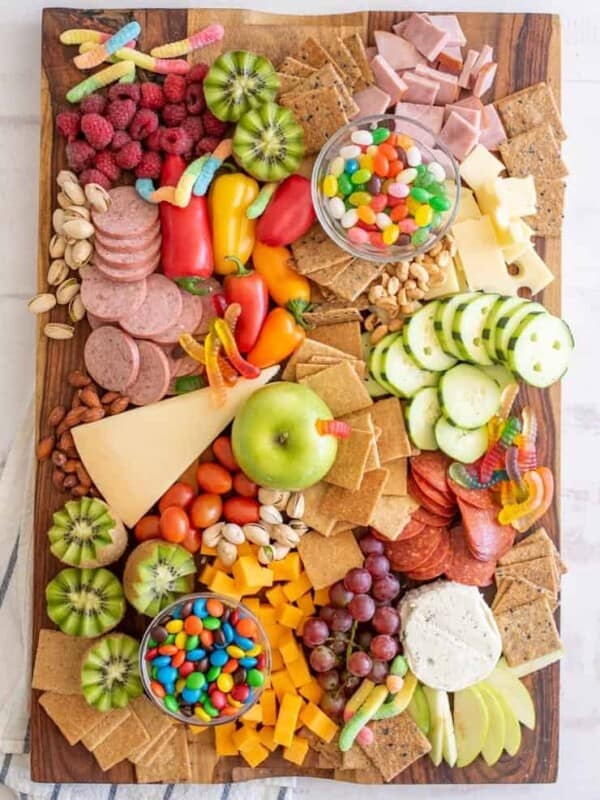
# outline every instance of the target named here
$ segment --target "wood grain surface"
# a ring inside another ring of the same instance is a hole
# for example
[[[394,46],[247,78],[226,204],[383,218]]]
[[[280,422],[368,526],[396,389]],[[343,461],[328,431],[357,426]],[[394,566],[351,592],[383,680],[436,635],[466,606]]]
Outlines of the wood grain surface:
[[[316,16],[271,15],[260,12],[204,9],[79,11],[70,9],[44,9],[42,42],[38,279],[39,291],[46,291],[47,251],[56,192],[55,176],[65,164],[63,139],[54,135],[53,117],[66,106],[65,91],[82,78],[69,59],[76,51],[62,47],[57,39],[62,30],[73,27],[87,27],[113,31],[133,18],[143,26],[139,46],[146,52],[153,46],[183,37],[216,20],[226,26],[226,37],[220,48],[243,47],[263,52],[277,63],[309,34],[324,41],[333,34],[359,32],[372,44],[374,30],[388,30],[408,13],[370,12]],[[550,83],[560,103],[560,28],[557,16],[534,14],[458,14],[470,47],[478,49],[485,43],[493,45],[499,66],[494,89],[497,98],[542,80]],[[558,663],[524,680],[534,695],[537,717],[536,731],[523,730],[523,744],[516,758],[504,757],[493,767],[487,767],[481,758],[466,769],[435,768],[426,757],[397,777],[396,783],[540,783],[556,781],[558,765],[559,714],[559,667]],[[33,781],[69,783],[134,783],[136,775],[130,762],[123,762],[104,774],[93,757],[81,744],[71,748],[37,703],[38,693],[33,691],[31,714],[31,764]],[[47,414],[56,404],[69,402],[71,391],[65,380],[70,370],[83,367],[83,343],[90,329],[82,322],[70,342],[47,341],[38,326],[36,382],[38,433],[45,435]],[[311,758],[300,769],[274,755],[257,770],[249,770],[241,758],[217,759],[208,734],[190,738],[194,783],[238,781],[291,774],[360,781],[360,775],[315,769]],[[35,504],[35,540],[33,646],[35,650],[40,628],[52,626],[45,613],[44,587],[62,566],[49,552],[46,534],[53,513],[64,501],[51,484],[51,466],[47,462],[38,467]],[[560,472],[560,391],[558,385],[547,391],[521,389],[522,401],[532,404],[544,426],[538,445],[541,463],[552,467],[558,483]],[[561,240],[537,240],[538,250],[557,278],[541,295],[541,301],[554,313],[560,313]],[[560,492],[557,485],[554,505],[542,521],[556,543],[560,545],[558,496]],[[134,635],[142,633],[146,620],[130,611],[121,628]],[[192,56],[192,61],[215,57],[217,51],[215,46]]]

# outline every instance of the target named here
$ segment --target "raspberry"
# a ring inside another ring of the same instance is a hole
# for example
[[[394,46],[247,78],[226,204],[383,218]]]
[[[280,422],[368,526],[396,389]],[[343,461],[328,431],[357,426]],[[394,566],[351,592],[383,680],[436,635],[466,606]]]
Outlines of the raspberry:
[[[141,140],[145,138],[159,127],[159,120],[157,114],[149,109],[145,108],[137,111],[128,129],[133,140]]]
[[[126,144],[117,152],[115,157],[117,165],[123,169],[133,170],[139,163],[142,156],[142,148],[140,142],[136,141],[133,141]]]
[[[97,183],[108,191],[111,187],[111,182],[105,174],[96,169],[87,169],[79,175],[80,183],[84,186],[89,183]]]
[[[222,137],[225,133],[227,129],[227,123],[220,120],[213,115],[211,111],[207,109],[202,116],[203,123],[206,134],[211,137]]]
[[[144,144],[146,150],[153,151],[160,151],[161,147],[160,143],[160,139],[164,130],[167,130],[162,126],[160,126],[154,131],[145,139]]]
[[[143,108],[148,108],[152,110],[159,110],[165,105],[165,98],[161,85],[153,82],[149,81],[141,84],[141,93],[140,106]]]
[[[183,122],[181,126],[190,136],[193,142],[195,143],[204,135],[204,130],[201,117],[199,116],[188,116]]]
[[[139,83],[123,84],[116,83],[111,86],[108,91],[108,96],[111,101],[130,99],[137,105],[140,99],[140,87]]]
[[[111,182],[115,182],[119,180],[121,171],[116,162],[116,158],[115,153],[105,150],[96,154],[95,163],[96,169],[101,171]]]
[[[88,143],[83,140],[76,140],[67,144],[66,149],[66,156],[69,167],[75,172],[78,173],[92,166],[95,156],[95,151]]]
[[[83,114],[81,121],[81,129],[89,144],[97,150],[101,150],[107,147],[110,143],[114,134],[114,128],[110,121],[98,114]]]
[[[127,98],[123,99],[117,99],[109,103],[106,110],[106,117],[112,124],[115,130],[123,130],[128,127],[136,112],[136,105],[133,100]]]
[[[162,165],[162,160],[159,152],[149,151],[144,152],[140,161],[135,170],[136,177],[143,178],[158,179],[160,176]]]
[[[175,104],[167,103],[162,110],[162,117],[164,124],[168,127],[176,127],[180,125],[187,116],[185,105],[182,103]]]
[[[179,103],[184,101],[186,83],[184,77],[176,74],[168,74],[165,79],[163,86],[164,95],[169,103]]]
[[[115,152],[121,149],[125,144],[129,143],[132,139],[128,132],[124,130],[116,130],[113,137],[110,147]]]
[[[194,65],[190,70],[185,77],[188,83],[203,82],[205,77],[209,70],[209,65],[205,63],[201,62]]]
[[[197,156],[201,156],[207,153],[212,153],[219,143],[220,139],[216,137],[212,136],[205,136],[197,142],[195,149],[195,153]]]
[[[189,133],[182,127],[168,128],[162,133],[160,141],[161,147],[164,151],[171,154],[181,155],[192,148],[193,141]]]
[[[187,86],[186,93],[186,106],[188,113],[194,115],[199,114],[205,110],[206,106],[203,90],[203,85],[200,83],[192,83]]]
[[[70,142],[74,141],[80,132],[81,122],[80,114],[76,111],[63,111],[58,114],[56,118],[56,126],[58,131]]]
[[[90,113],[96,113],[102,115],[105,109],[107,102],[106,97],[97,93],[89,95],[82,100],[80,104],[80,111],[85,114]]]

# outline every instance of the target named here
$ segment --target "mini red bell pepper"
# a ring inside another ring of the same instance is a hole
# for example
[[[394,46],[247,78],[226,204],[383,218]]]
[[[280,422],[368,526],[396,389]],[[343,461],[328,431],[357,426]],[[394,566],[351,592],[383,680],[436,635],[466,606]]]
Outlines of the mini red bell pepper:
[[[163,201],[160,205],[160,210],[162,241],[161,253],[163,273],[170,279],[185,277],[209,278],[212,274],[214,265],[210,222],[206,197],[192,196],[187,207],[178,207]],[[175,186],[186,166],[185,161],[180,156],[169,154],[165,156],[161,176],[161,186]]]
[[[231,256],[227,259],[236,264],[236,272],[228,274],[225,278],[224,283],[225,298],[228,304],[238,303],[241,307],[241,312],[235,327],[235,338],[239,351],[244,354],[252,350],[258,338],[268,311],[269,297],[267,285],[264,279],[258,272],[247,269],[238,258]]]
[[[308,179],[300,175],[294,174],[287,178],[279,185],[265,211],[258,221],[255,234],[258,240],[270,246],[282,246],[289,245],[307,232],[314,223],[316,218],[311,195],[311,184]]]

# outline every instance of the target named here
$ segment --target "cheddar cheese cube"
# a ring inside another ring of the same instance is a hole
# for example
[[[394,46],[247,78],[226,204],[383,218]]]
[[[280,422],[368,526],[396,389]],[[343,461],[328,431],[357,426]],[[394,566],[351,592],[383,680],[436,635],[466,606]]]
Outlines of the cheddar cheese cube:
[[[263,726],[258,733],[259,740],[267,749],[273,752],[278,746],[274,741],[274,727],[270,726]]]
[[[255,551],[252,546],[251,543],[246,540],[237,546],[238,556],[255,556]]]
[[[261,622],[265,625],[272,624],[272,625],[277,624],[277,613],[275,607],[267,604],[260,604],[256,613]]]
[[[259,702],[253,706],[242,716],[240,718],[243,723],[263,723],[263,712],[262,707]]]
[[[271,669],[274,671],[283,670],[285,665],[281,654],[278,649],[271,649]]]
[[[206,545],[203,540],[201,545],[200,552],[201,555],[212,556],[216,556],[217,552],[216,547],[210,547]]]
[[[272,687],[275,692],[278,701],[281,703],[283,698],[287,694],[295,694],[296,690],[290,677],[286,670],[271,673],[271,681]]]
[[[324,741],[329,743],[333,738],[337,730],[337,726],[334,721],[323,712],[314,703],[310,702],[301,710],[300,719],[307,728]]]
[[[289,601],[293,603],[299,598],[311,589],[311,584],[306,572],[302,572],[298,578],[285,584],[283,588],[284,593]]]
[[[232,734],[232,740],[239,752],[250,749],[259,743],[256,731],[248,725],[244,725]],[[216,726],[215,730],[219,728],[221,726]]]
[[[258,740],[252,747],[242,751],[240,753],[242,757],[250,767],[255,768],[268,758],[269,754],[269,750],[260,743]]]
[[[314,592],[314,601],[315,605],[320,606],[329,605],[329,591],[328,587],[324,587]]]
[[[275,726],[277,719],[277,697],[275,691],[272,689],[265,689],[260,698],[260,704],[262,711],[262,721],[264,726]]]
[[[297,641],[290,630],[287,630],[280,639],[278,648],[283,660],[286,665],[294,661],[300,657],[301,651]]]
[[[199,577],[200,582],[208,586],[211,582],[217,573],[217,571],[213,565],[206,564],[201,573]]]
[[[311,702],[318,705],[323,695],[323,690],[316,680],[312,679],[311,681],[300,687],[298,689],[299,694],[306,699]]]
[[[305,685],[311,681],[311,675],[309,669],[303,654],[301,654],[299,658],[290,663],[286,664],[287,671],[295,687],[300,687]]]
[[[295,735],[292,740],[292,742],[289,746],[284,748],[283,754],[283,758],[297,765],[302,765],[308,752],[309,746],[308,740],[302,737]]]
[[[196,725],[189,725],[187,728],[187,732],[193,736],[198,736],[205,733],[210,729],[206,726]]]
[[[288,747],[292,744],[294,736],[294,731],[300,714],[302,710],[303,701],[297,694],[285,693],[281,701],[277,721],[274,732],[274,742],[284,747]]]
[[[260,606],[260,602],[259,598],[255,597],[249,597],[244,600],[244,605],[256,616],[258,616]]]
[[[278,614],[278,620],[279,624],[291,629],[295,629],[301,624],[303,617],[303,611],[292,604],[286,603],[277,608]]]
[[[233,740],[233,735],[236,731],[236,727],[235,723],[229,723],[215,726],[215,749],[218,756],[233,756],[238,754],[238,749]]]
[[[217,572],[208,584],[210,591],[231,597],[236,600],[240,600],[241,596],[237,590],[235,582],[231,577],[223,572]]]
[[[283,588],[279,585],[277,585],[265,592],[265,595],[268,601],[272,606],[276,608],[286,603],[287,600],[285,595],[283,592]]]
[[[278,647],[280,641],[285,633],[286,629],[278,625],[264,625],[264,628],[267,635],[272,648]]]
[[[299,555],[295,550],[280,560],[271,562],[268,567],[273,573],[275,581],[294,581],[300,576],[301,570],[301,563]]]
[[[314,604],[313,599],[310,593],[307,593],[303,595],[296,601],[296,605],[302,610],[306,617],[314,616],[316,608]]]
[[[261,567],[254,556],[242,556],[233,564],[232,571],[239,588],[246,587],[256,587],[261,588],[273,585],[273,574],[269,569]]]

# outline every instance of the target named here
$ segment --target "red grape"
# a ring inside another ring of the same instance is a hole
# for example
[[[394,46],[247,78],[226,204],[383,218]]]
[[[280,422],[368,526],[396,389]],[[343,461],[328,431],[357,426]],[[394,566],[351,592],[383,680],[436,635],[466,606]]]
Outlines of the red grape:
[[[319,617],[324,620],[327,625],[330,625],[335,609],[331,606],[322,606],[319,611]]]
[[[359,647],[364,650],[368,650],[369,646],[374,634],[370,630],[364,629],[366,630],[359,631],[356,637],[356,642]]]
[[[380,541],[370,534],[365,534],[359,541],[360,548],[364,555],[375,554],[382,554],[384,551],[384,543]]]
[[[368,675],[372,668],[372,660],[365,652],[357,651],[352,654],[348,660],[348,671],[354,675],[360,677],[364,677]]]
[[[352,695],[361,683],[361,679],[357,676],[353,675],[350,672],[346,671],[342,673],[341,678],[344,684],[345,691],[348,696]]]
[[[396,655],[399,648],[397,640],[386,634],[381,634],[374,637],[370,646],[370,653],[376,658],[385,661],[391,661]]]
[[[345,653],[347,648],[348,643],[348,639],[344,632],[334,632],[329,646],[332,651],[335,655],[340,655]]]
[[[387,606],[383,606],[376,609],[372,619],[372,627],[380,634],[394,634],[398,631],[400,622],[397,611],[391,607]],[[306,623],[303,630],[306,631]]]
[[[372,618],[376,609],[375,603],[372,597],[367,594],[356,594],[348,606],[348,610],[355,621],[362,622],[366,622]]]
[[[320,673],[317,677],[317,680],[319,684],[324,691],[332,691],[338,688],[340,684],[340,679],[339,672],[335,670],[329,670],[329,671]]]
[[[334,614],[331,623],[331,630],[338,632],[347,632],[352,626],[353,619],[350,611],[344,608],[337,608]]]
[[[305,645],[310,648],[313,648],[324,643],[329,636],[329,629],[324,620],[317,618],[311,618],[306,621],[303,627],[302,637]]]
[[[331,649],[321,644],[310,652],[309,662],[314,671],[320,673],[326,672],[332,669],[335,663],[335,656]]]
[[[388,672],[388,668],[387,664],[383,661],[379,660],[373,660],[372,668],[368,676],[373,682],[378,683],[382,683],[387,676]]]
[[[347,590],[356,594],[363,594],[369,592],[372,582],[371,574],[365,568],[352,568],[346,575],[344,579],[344,586]]]
[[[331,605],[337,608],[345,608],[353,597],[353,593],[347,589],[342,581],[338,581],[337,583],[333,584],[329,590],[329,596]]]
[[[390,570],[390,563],[386,556],[381,554],[370,554],[365,561],[365,566],[366,568],[373,578],[380,578],[385,576]]]
[[[375,599],[384,601],[394,599],[400,593],[400,584],[397,578],[393,574],[388,574],[383,577],[376,579],[373,584],[372,594]]]
[[[341,718],[345,705],[345,698],[343,694],[336,692],[326,692],[321,699],[319,704],[324,713],[334,718]]]

